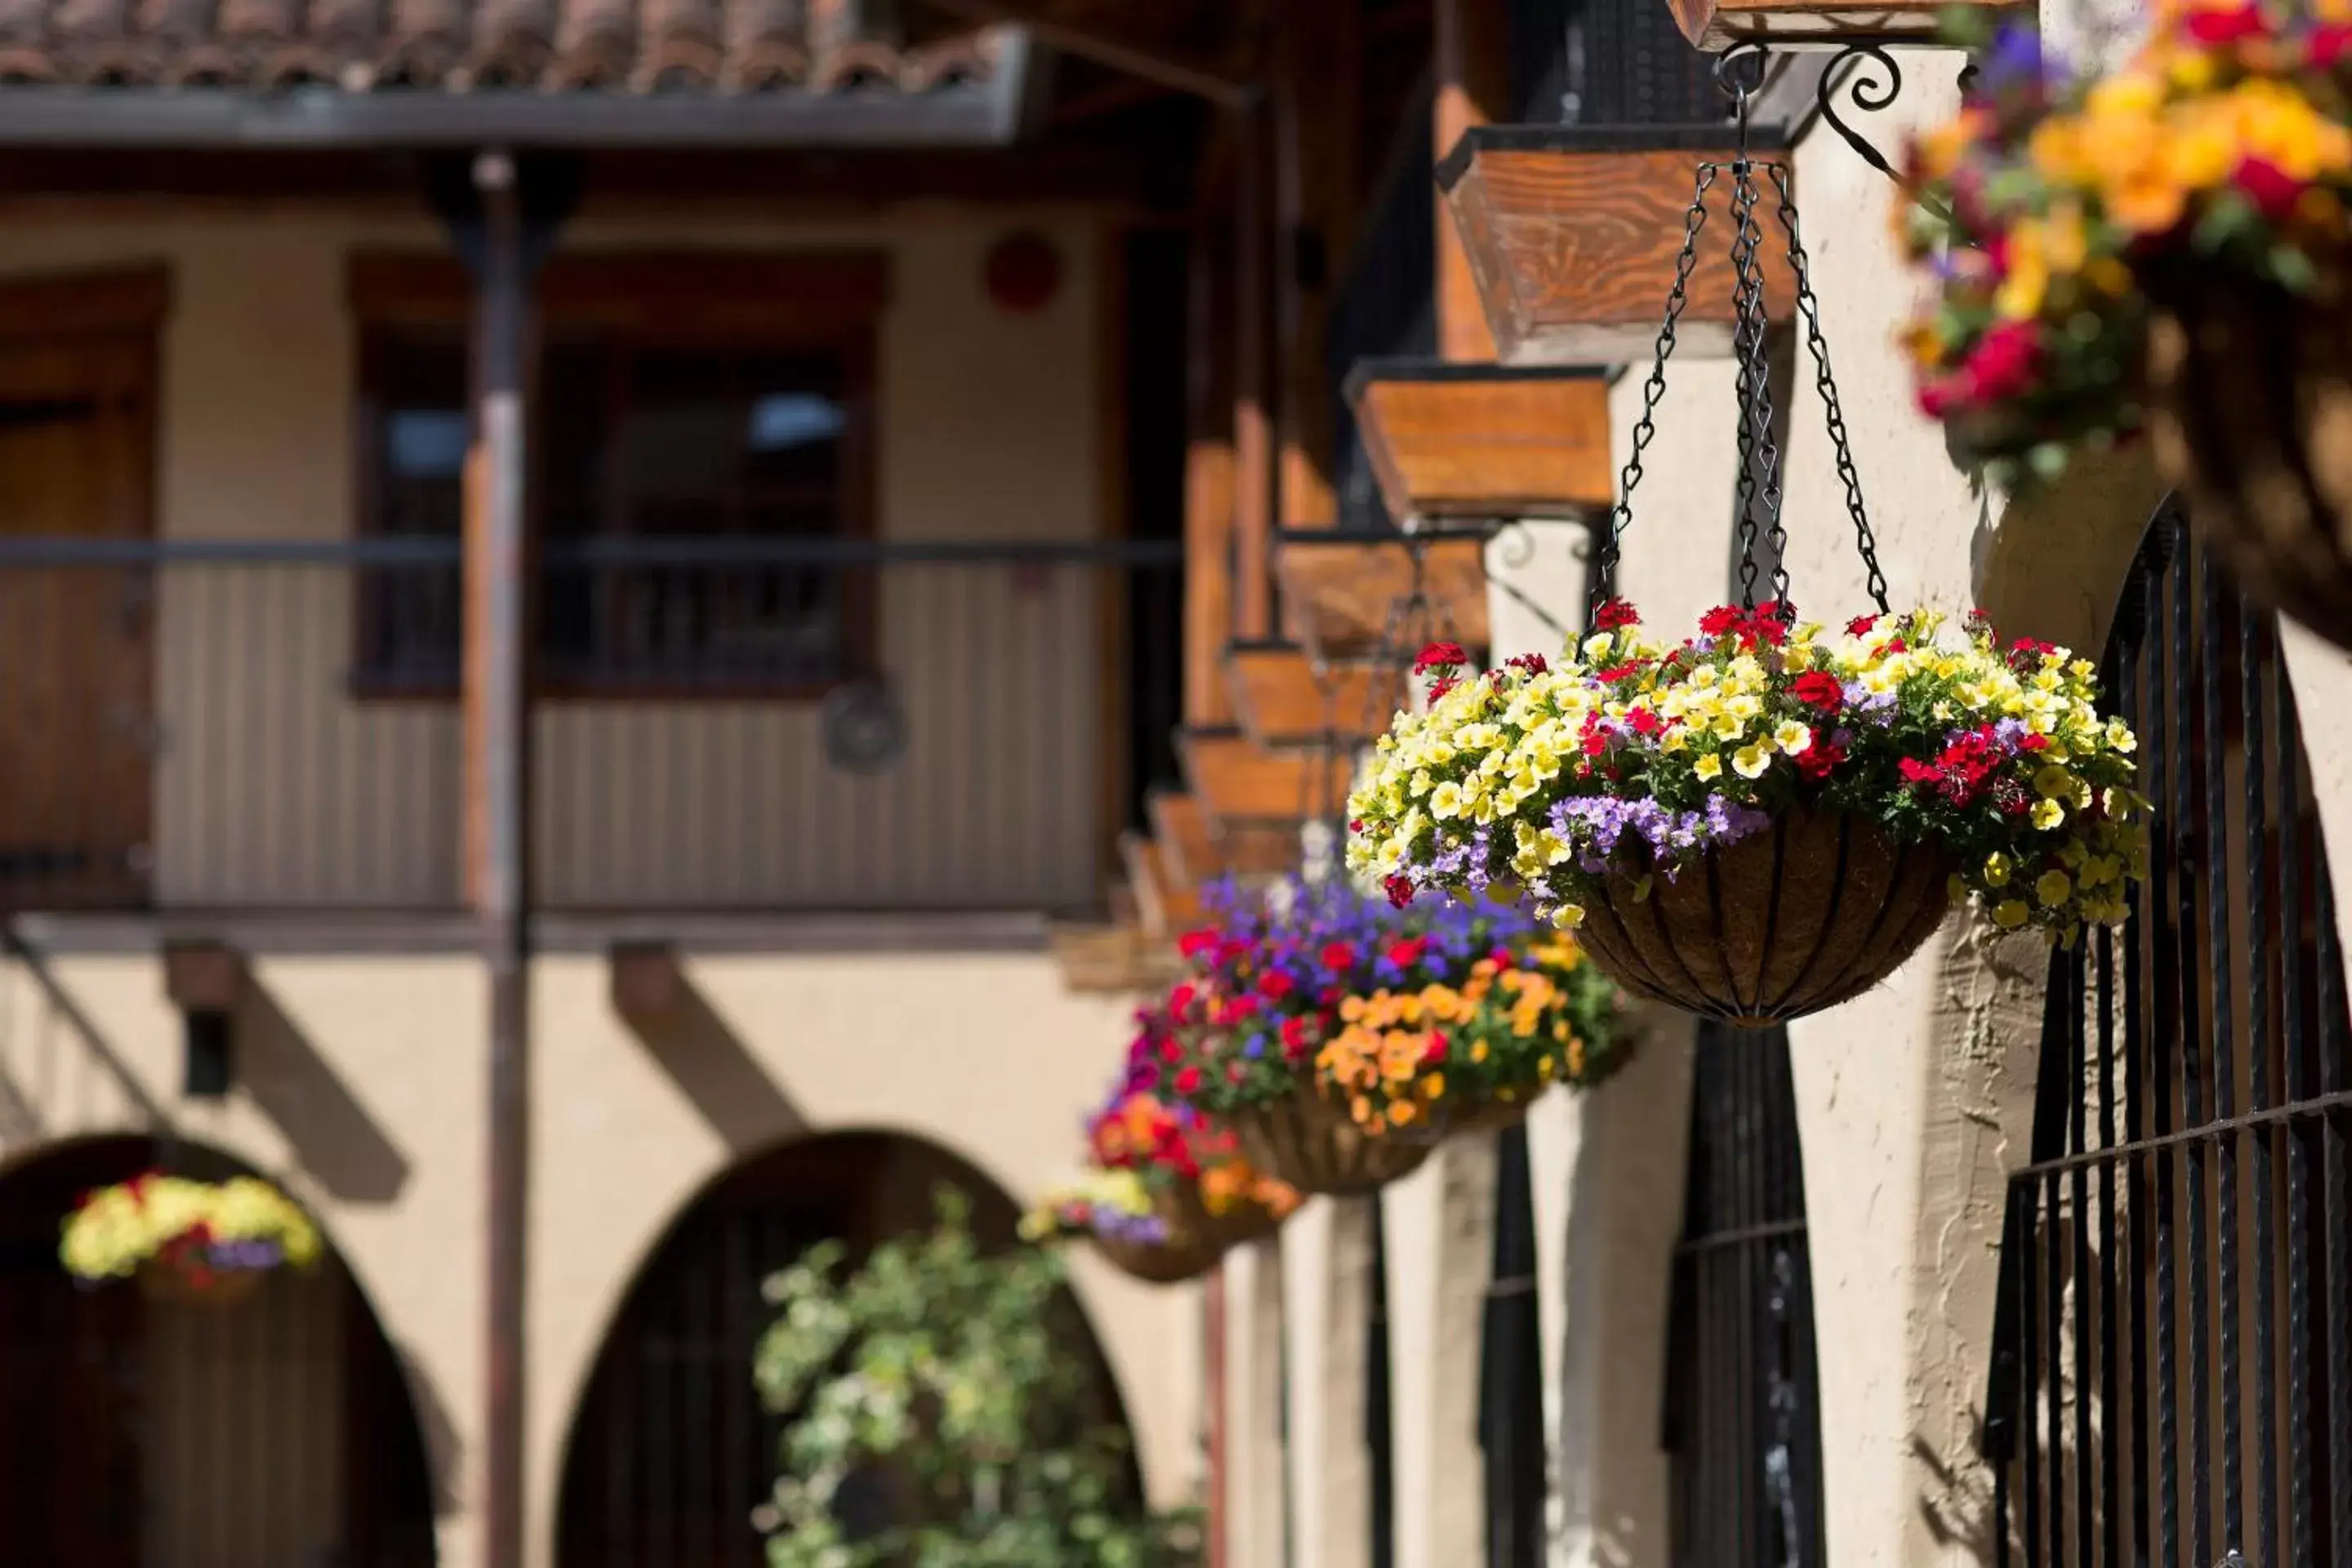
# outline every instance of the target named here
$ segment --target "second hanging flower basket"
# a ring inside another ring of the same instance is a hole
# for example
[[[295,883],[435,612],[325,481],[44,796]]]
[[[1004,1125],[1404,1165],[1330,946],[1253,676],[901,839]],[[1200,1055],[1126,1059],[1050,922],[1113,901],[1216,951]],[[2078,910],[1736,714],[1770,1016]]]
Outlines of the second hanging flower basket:
[[[1550,1083],[1596,1083],[1622,1057],[1612,987],[1524,908],[1449,906],[1435,899],[1404,908],[1335,877],[1318,883],[1297,878],[1260,894],[1213,890],[1216,922],[1181,940],[1192,973],[1168,994],[1164,1032],[1139,1037],[1130,1055],[1129,1085],[1172,1094],[1233,1131],[1250,1163],[1309,1194],[1363,1195],[1417,1169],[1444,1135],[1512,1121]]]

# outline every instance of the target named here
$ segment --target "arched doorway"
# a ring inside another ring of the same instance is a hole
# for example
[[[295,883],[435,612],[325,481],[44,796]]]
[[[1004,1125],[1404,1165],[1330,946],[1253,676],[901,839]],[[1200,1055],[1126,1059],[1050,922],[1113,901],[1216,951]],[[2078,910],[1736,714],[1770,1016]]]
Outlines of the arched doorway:
[[[1015,1204],[988,1178],[939,1147],[907,1136],[856,1131],[805,1139],[742,1161],[688,1205],[643,1267],[607,1333],[572,1427],[559,1503],[556,1559],[560,1568],[761,1568],[766,1554],[751,1516],[775,1482],[782,1421],[760,1405],[752,1383],[753,1349],[771,1315],[761,1285],[815,1241],[843,1239],[854,1262],[875,1243],[930,1226],[935,1188],[950,1184],[970,1198],[972,1231],[984,1247],[1013,1244],[1019,1217]],[[1090,1334],[1071,1351],[1097,1368],[1098,1422],[1125,1425],[1107,1362]]]
[[[155,1143],[145,1138],[106,1138],[68,1144],[28,1159],[0,1176],[0,1517],[6,1518],[6,1561],[84,1568],[248,1568],[257,1564],[334,1564],[338,1568],[430,1568],[435,1557],[432,1489],[419,1426],[394,1355],[357,1286],[331,1253],[315,1270],[275,1274],[255,1295],[228,1307],[193,1307],[152,1301],[128,1283],[90,1288],[68,1278],[58,1261],[58,1230],[84,1191],[125,1180],[157,1163]],[[248,1173],[226,1156],[182,1145],[172,1159],[174,1172],[207,1180]]]

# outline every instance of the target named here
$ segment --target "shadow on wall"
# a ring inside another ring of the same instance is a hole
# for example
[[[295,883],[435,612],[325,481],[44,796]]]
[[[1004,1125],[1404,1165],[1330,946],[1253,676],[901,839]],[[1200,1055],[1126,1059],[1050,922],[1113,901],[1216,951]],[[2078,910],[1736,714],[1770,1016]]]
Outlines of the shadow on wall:
[[[730,1150],[740,1154],[807,1134],[808,1121],[691,981],[674,949],[649,945],[615,949],[609,961],[614,1010]]]
[[[58,980],[44,954],[12,932],[5,939],[6,955],[19,963],[55,1019],[61,1021],[151,1126],[161,1128],[170,1121],[161,1105],[145,1089],[124,1058]],[[34,1114],[27,1105],[26,1115]]]
[[[327,1193],[347,1204],[386,1204],[397,1199],[411,1174],[408,1162],[370,1117],[331,1066],[254,975],[248,974],[236,1024],[241,1078],[254,1102],[286,1137],[301,1169]]]

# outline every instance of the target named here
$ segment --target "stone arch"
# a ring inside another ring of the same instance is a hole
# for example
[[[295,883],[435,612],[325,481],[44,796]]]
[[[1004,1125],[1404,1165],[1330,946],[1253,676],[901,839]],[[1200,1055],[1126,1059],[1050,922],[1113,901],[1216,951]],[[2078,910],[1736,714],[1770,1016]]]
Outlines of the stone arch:
[[[572,1407],[553,1503],[553,1562],[561,1568],[605,1568],[621,1563],[692,1562],[699,1568],[755,1568],[765,1551],[749,1519],[775,1477],[775,1428],[751,1395],[751,1349],[767,1319],[759,1283],[817,1239],[842,1238],[854,1257],[877,1242],[929,1225],[934,1187],[946,1183],[971,1198],[973,1230],[986,1246],[1013,1242],[1020,1209],[1003,1186],[961,1155],[921,1137],[884,1130],[834,1131],[776,1142],[734,1160],[684,1201],[640,1259],[604,1328]],[[1084,1303],[1077,1304],[1085,1355],[1097,1371],[1099,1418],[1130,1430],[1119,1386]]]
[[[205,1180],[254,1173],[243,1160],[205,1143],[163,1150],[147,1135],[100,1134],[54,1141],[16,1151],[0,1167],[0,1403],[10,1414],[0,1436],[0,1493],[26,1560],[69,1562],[93,1568],[221,1568],[255,1560],[336,1560],[362,1568],[430,1568],[436,1560],[436,1496],[423,1423],[404,1370],[364,1291],[333,1249],[315,1270],[272,1275],[253,1296],[229,1306],[194,1307],[152,1301],[129,1282],[91,1288],[68,1280],[55,1258],[57,1231],[80,1193],[159,1164]],[[10,1453],[9,1432],[26,1441]]]

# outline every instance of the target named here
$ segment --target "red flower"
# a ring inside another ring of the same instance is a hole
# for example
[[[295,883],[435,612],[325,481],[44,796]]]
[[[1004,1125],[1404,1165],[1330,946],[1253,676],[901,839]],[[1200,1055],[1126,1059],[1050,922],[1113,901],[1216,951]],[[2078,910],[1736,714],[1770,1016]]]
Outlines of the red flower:
[[[1899,760],[1898,770],[1906,782],[1914,784],[1930,784],[1938,781],[1940,774],[1937,765],[1913,758],[1906,757]]]
[[[1602,681],[1613,684],[1633,679],[1641,675],[1647,667],[1646,661],[1637,660],[1611,667],[1597,672]]]
[[[1720,637],[1733,630],[1744,618],[1741,612],[1733,606],[1718,605],[1703,615],[1698,623],[1701,633],[1710,637]]]
[[[1541,653],[1528,653],[1515,657],[1506,661],[1508,668],[1519,669],[1529,675],[1540,675],[1548,672],[1548,662]]]
[[[1460,644],[1452,642],[1430,642],[1422,649],[1412,668],[1412,673],[1416,676],[1423,675],[1434,668],[1448,669],[1458,668],[1467,662],[1467,655]]]
[[[2232,177],[2240,189],[2267,219],[2280,223],[2291,216],[2308,184],[2263,158],[2246,158],[2240,163]]]
[[[1864,636],[1874,628],[1880,616],[1874,614],[1856,617],[1850,621],[1846,627],[1848,635],[1857,637]]]
[[[1178,945],[1180,954],[1188,961],[1194,960],[1213,952],[1220,942],[1219,934],[1213,929],[1204,928],[1183,933],[1179,939]]]
[[[2267,31],[2267,24],[2257,6],[2248,5],[2233,9],[2205,8],[2192,11],[2184,21],[2184,30],[2191,39],[2209,47],[2232,44],[2247,38],[2261,37]]]
[[[1293,1016],[1283,1021],[1280,1035],[1286,1057],[1295,1061],[1308,1047],[1308,1022],[1303,1017]]]
[[[1357,955],[1352,944],[1342,942],[1332,942],[1324,945],[1319,954],[1320,963],[1323,968],[1333,973],[1344,972],[1355,965]]]
[[[2322,23],[2315,27],[2309,37],[2307,47],[2309,63],[2316,69],[2332,69],[2352,53],[2352,23]]]
[[[2035,733],[2028,733],[2021,738],[2019,744],[2021,750],[2029,752],[2039,752],[2047,749],[2051,742],[2048,736]]]
[[[1664,731],[1664,723],[1654,712],[1643,707],[1637,706],[1628,710],[1627,723],[1638,735],[1648,736],[1656,734]]]
[[[1457,679],[1451,678],[1444,678],[1429,683],[1428,695],[1430,700],[1434,701],[1442,698],[1461,683]]]
[[[1449,1053],[1450,1046],[1446,1037],[1442,1032],[1432,1030],[1423,1051],[1423,1061],[1424,1065],[1433,1065],[1444,1061]]]
[[[1962,370],[1971,403],[1985,404],[2009,400],[2030,390],[2037,374],[2040,353],[2039,325],[2030,321],[2004,321],[1988,331],[1963,364]]]
[[[1159,1056],[1162,1062],[1172,1065],[1181,1059],[1183,1053],[1182,1047],[1180,1042],[1171,1038],[1161,1043],[1159,1048]]]
[[[1515,962],[1514,957],[1507,948],[1497,946],[1488,951],[1487,958],[1499,967],[1511,967]]]
[[[1603,631],[1612,631],[1621,627],[1640,624],[1640,616],[1634,606],[1623,599],[1613,597],[1604,601],[1595,609],[1592,619],[1595,627]]]
[[[1402,909],[1413,900],[1415,889],[1410,878],[1402,874],[1393,874],[1384,880],[1383,889],[1392,907]]]
[[[1278,969],[1269,969],[1261,975],[1257,984],[1257,991],[1269,1000],[1279,1001],[1294,989],[1295,983],[1287,972]]]
[[[1179,983],[1171,990],[1168,999],[1169,1011],[1173,1016],[1181,1018],[1190,1012],[1197,998],[1197,990],[1191,983]]]
[[[1846,760],[1847,753],[1843,748],[1835,744],[1822,730],[1817,728],[1811,731],[1811,741],[1807,749],[1793,759],[1801,776],[1816,782],[1826,779],[1838,764]]]
[[[1826,712],[1834,712],[1843,702],[1843,684],[1828,671],[1814,670],[1799,677],[1792,686],[1792,695],[1801,702]]]
[[[1420,963],[1428,944],[1425,937],[1400,938],[1391,944],[1386,954],[1390,961],[1401,967],[1409,968]]]

